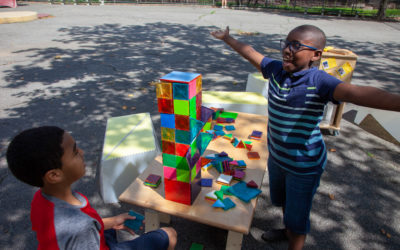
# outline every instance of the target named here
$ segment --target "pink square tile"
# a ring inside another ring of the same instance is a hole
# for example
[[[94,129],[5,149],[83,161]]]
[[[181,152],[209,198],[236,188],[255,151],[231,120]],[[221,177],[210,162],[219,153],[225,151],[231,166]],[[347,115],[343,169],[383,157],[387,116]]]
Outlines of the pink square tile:
[[[195,79],[190,82],[189,83],[189,99],[190,99],[196,95],[197,93],[196,82],[198,81]]]
[[[176,180],[177,178],[176,168],[168,167],[167,166],[163,166],[164,174],[164,178],[171,180]]]

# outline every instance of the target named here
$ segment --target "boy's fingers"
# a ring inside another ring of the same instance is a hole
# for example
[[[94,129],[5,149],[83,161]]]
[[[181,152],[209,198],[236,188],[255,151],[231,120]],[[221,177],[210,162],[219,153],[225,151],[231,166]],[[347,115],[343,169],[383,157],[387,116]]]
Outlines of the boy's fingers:
[[[131,229],[127,227],[125,227],[124,230],[128,231],[130,234],[135,235],[135,232]]]

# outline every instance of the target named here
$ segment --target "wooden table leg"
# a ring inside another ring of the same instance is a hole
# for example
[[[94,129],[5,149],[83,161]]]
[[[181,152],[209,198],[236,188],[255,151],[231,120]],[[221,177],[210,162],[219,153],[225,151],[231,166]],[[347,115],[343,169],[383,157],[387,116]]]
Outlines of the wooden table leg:
[[[236,232],[232,231],[228,231],[228,235],[227,239],[226,250],[240,250],[242,246],[242,244],[243,234]]]
[[[159,229],[160,227],[160,214],[156,211],[149,209],[145,209],[145,232],[147,232]]]
[[[171,219],[169,214],[163,213],[159,213],[160,215],[159,214],[160,221],[161,223],[170,224]]]

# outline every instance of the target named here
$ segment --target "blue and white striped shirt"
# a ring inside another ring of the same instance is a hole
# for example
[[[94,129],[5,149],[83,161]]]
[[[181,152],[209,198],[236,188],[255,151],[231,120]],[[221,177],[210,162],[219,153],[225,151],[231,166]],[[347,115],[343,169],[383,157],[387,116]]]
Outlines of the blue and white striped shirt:
[[[325,105],[329,101],[338,104],[333,98],[333,93],[336,87],[341,81],[325,72],[314,67],[309,69],[293,73],[289,73],[283,70],[281,61],[277,61],[265,57],[261,64],[261,70],[265,78],[269,78],[268,101],[268,140],[269,156],[281,167],[296,174],[313,174],[322,172],[325,166],[327,159],[326,148],[319,127],[323,114]]]

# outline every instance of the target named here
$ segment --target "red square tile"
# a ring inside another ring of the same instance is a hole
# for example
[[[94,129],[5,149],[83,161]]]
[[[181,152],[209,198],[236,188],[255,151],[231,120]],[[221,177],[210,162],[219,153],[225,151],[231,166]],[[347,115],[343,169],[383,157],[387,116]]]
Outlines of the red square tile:
[[[174,112],[173,105],[173,101],[172,99],[168,99],[158,98],[158,109],[159,113],[164,113],[173,114]]]
[[[181,130],[189,131],[190,127],[189,116],[183,115],[175,115],[175,128]]]
[[[175,155],[175,143],[173,142],[166,141],[162,141],[162,152],[165,153]]]
[[[169,180],[164,178],[165,190],[165,199],[170,200],[176,202],[182,203],[187,205],[191,205],[191,184],[174,180]]]
[[[179,156],[185,157],[187,152],[189,149],[190,145],[178,143],[176,143],[175,146],[175,154]]]

